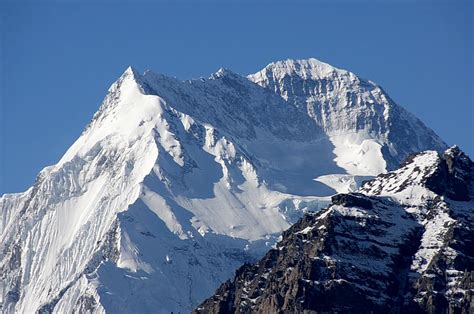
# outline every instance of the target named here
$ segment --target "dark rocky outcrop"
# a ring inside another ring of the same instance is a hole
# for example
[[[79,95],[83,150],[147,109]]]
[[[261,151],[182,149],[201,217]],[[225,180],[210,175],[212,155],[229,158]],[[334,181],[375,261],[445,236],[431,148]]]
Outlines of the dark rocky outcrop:
[[[451,199],[461,201],[470,201],[469,190],[469,183],[472,178],[472,160],[456,146],[454,146],[448,150],[441,156],[441,160],[434,174],[426,179],[426,186],[433,191],[440,195],[444,195]]]
[[[349,194],[338,194],[334,196],[331,198],[332,204],[355,207],[359,207],[367,209],[371,209],[372,207],[372,202],[366,197],[362,194],[358,193],[353,193]]]

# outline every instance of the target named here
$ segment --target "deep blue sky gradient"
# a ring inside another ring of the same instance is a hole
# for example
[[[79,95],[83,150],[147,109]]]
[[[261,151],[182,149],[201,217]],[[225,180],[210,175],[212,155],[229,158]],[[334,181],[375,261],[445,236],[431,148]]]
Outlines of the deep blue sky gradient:
[[[338,67],[347,69],[382,85],[393,99],[420,118],[449,144],[457,144],[474,157],[473,131],[473,10],[473,1],[446,0],[442,1],[355,1],[317,2],[289,1],[284,3],[248,1],[240,2],[164,2],[153,4],[149,2],[88,4],[51,2],[35,4],[24,2],[0,2],[1,34],[0,67],[0,193],[22,191],[32,185],[36,175],[43,167],[55,163],[80,134],[99,106],[109,86],[130,64],[142,72],[147,69],[184,79],[206,77],[222,66],[243,74],[253,73],[272,61],[281,59],[314,57]]]

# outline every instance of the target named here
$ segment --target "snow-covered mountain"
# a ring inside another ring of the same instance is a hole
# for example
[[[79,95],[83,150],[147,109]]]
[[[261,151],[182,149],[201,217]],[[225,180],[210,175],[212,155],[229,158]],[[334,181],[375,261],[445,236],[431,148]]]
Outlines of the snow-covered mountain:
[[[197,308],[196,313],[336,313],[473,313],[474,303],[474,163],[455,146],[440,154],[432,150],[414,155],[398,170],[380,175],[375,179],[364,184],[357,193],[335,195],[329,207],[317,213],[308,213],[288,230],[283,233],[282,240],[256,264],[246,264],[237,271],[234,281],[228,281],[219,288],[215,295]]]
[[[434,133],[396,104],[375,84],[361,80],[353,74],[311,59],[277,62],[246,78],[223,68],[207,79],[181,81],[151,72],[140,74],[130,68],[112,85],[102,105],[80,137],[69,149],[57,164],[43,169],[32,187],[23,193],[3,195],[0,199],[0,305],[4,313],[95,311],[146,312],[188,311],[207,297],[243,263],[256,260],[275,243],[280,234],[301,217],[304,212],[317,210],[329,204],[331,195],[356,189],[361,180],[389,169],[411,152],[429,149],[442,150],[446,146]]]
[[[401,107],[396,105],[380,86],[372,82],[360,78],[350,72],[336,68],[315,59],[306,60],[289,60],[272,63],[259,72],[248,76],[249,79],[262,86],[270,89],[298,108],[307,113],[326,133],[335,147],[336,160],[338,165],[354,175],[370,175],[397,168],[400,161],[407,157],[410,153],[432,148],[440,149],[445,146],[442,140],[429,129],[418,119]]]

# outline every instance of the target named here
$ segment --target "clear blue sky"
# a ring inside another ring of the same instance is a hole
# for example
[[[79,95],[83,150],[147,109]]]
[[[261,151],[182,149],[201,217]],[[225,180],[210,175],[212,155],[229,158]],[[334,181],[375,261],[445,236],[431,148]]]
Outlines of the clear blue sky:
[[[100,4],[52,1],[39,4],[0,1],[1,30],[0,107],[0,193],[22,191],[33,184],[36,175],[43,167],[55,163],[79,135],[99,106],[110,84],[131,64],[141,71],[148,69],[184,79],[206,76],[223,66],[242,74],[255,72],[273,60],[314,57],[338,67],[345,68],[382,85],[392,98],[420,118],[449,144],[456,143],[474,157],[473,130],[473,1],[335,1],[289,1],[285,4],[270,1],[214,2],[181,1],[174,4],[170,1],[154,4],[144,1],[116,4],[110,1]]]

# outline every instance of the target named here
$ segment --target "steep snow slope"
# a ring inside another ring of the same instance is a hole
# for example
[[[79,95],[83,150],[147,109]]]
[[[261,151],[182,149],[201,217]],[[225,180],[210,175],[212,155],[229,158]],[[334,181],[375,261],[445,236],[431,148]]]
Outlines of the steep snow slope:
[[[197,308],[196,313],[248,313],[253,312],[272,313],[277,312],[300,313],[306,312],[383,313],[471,313],[474,307],[474,163],[455,146],[441,155],[433,150],[414,155],[398,170],[378,176],[375,180],[366,182],[358,193],[340,194],[333,197],[331,206],[318,213],[309,213],[283,234],[281,242],[256,264],[244,266],[237,270],[235,279],[222,285],[213,296]]]
[[[271,63],[261,71],[248,76],[250,80],[273,91],[310,116],[329,136],[335,147],[336,160],[338,165],[354,175],[375,175],[384,171],[398,167],[400,161],[407,157],[410,153],[430,149],[442,150],[446,148],[445,143],[419,120],[394,102],[381,87],[370,81],[363,80],[350,72],[336,68],[315,59],[306,60],[288,60]]]
[[[243,262],[255,260],[274,244],[279,235],[307,211],[317,210],[329,203],[329,196],[344,189],[354,189],[361,178],[348,176],[349,168],[340,166],[339,158],[352,158],[340,151],[326,130],[312,118],[280,96],[228,70],[221,69],[209,78],[184,82],[149,72],[141,75],[129,67],[112,88],[90,124],[57,164],[41,171],[33,187],[24,193],[3,195],[0,200],[0,305],[4,313],[23,312],[119,311],[124,312],[149,311],[158,312],[187,311],[204,299]]]
[[[129,68],[112,87],[103,105],[83,134],[56,165],[42,170],[33,188],[23,194],[2,196],[2,303],[6,312],[33,312],[37,309],[70,311],[74,308],[90,308],[95,310],[134,309],[188,310],[205,297],[241,263],[261,254],[280,232],[290,226],[304,210],[315,210],[327,202],[325,198],[316,196],[302,197],[283,193],[278,190],[296,189],[306,181],[316,194],[330,195],[332,190],[306,176],[300,176],[307,166],[316,172],[318,164],[331,169],[330,149],[314,166],[307,160],[282,149],[279,156],[259,174],[255,165],[269,152],[260,146],[276,144],[314,153],[324,151],[327,141],[307,117],[287,106],[277,97],[242,78],[237,78],[245,89],[235,88],[217,73],[211,80],[185,83],[150,73],[142,77]],[[289,169],[296,174],[286,182],[281,183],[278,175]],[[308,125],[303,130],[285,123],[287,118]],[[158,89],[167,99],[151,94],[153,88]],[[273,118],[258,112],[271,111]],[[175,108],[192,113],[194,117]]]

